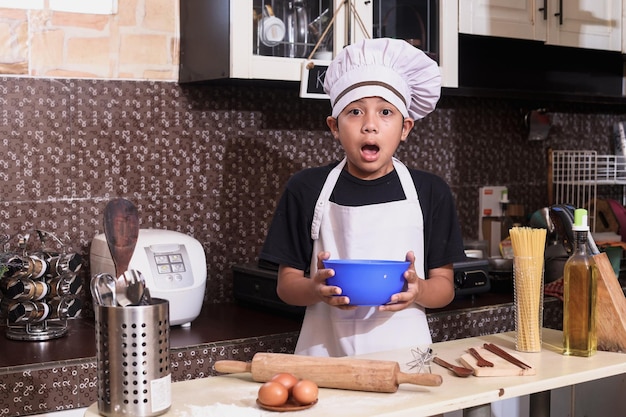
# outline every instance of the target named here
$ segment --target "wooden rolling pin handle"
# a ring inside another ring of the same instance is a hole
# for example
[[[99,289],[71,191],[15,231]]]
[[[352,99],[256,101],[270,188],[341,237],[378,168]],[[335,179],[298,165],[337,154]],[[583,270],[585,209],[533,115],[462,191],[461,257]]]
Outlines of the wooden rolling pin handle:
[[[252,365],[251,362],[238,361],[234,360],[220,360],[215,362],[214,368],[217,372],[224,373],[250,373],[252,369]]]
[[[417,385],[428,386],[440,386],[443,381],[442,376],[437,374],[423,373],[410,373],[398,372],[396,378],[397,384],[408,383]]]

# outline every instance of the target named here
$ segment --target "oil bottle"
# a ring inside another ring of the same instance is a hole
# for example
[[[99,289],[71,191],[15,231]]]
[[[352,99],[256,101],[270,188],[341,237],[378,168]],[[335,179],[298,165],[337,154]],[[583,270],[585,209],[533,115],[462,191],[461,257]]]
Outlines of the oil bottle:
[[[564,269],[564,306],[563,317],[564,355],[582,356],[587,357],[597,353],[596,317],[597,287],[597,271],[592,258],[588,252],[587,243],[589,228],[587,222],[587,210],[581,209],[576,209],[574,215],[574,224],[573,229],[575,241],[575,248],[572,254],[565,264]]]

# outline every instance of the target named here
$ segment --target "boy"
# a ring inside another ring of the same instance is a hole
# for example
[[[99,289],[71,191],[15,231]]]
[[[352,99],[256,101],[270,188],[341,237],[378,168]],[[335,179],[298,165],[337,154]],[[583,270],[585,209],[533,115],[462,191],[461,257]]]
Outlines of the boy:
[[[331,63],[326,73],[324,88],[331,100],[332,114],[326,121],[333,136],[345,150],[345,158],[328,166],[306,169],[291,177],[280,200],[259,258],[279,264],[277,291],[280,298],[288,304],[307,306],[295,353],[316,356],[345,356],[406,347],[427,346],[432,342],[424,309],[446,306],[454,298],[453,263],[465,259],[461,234],[451,190],[442,179],[432,174],[407,168],[393,156],[400,143],[406,140],[416,120],[423,118],[434,109],[440,95],[440,72],[436,63],[422,52],[401,39],[367,39],[344,48]],[[322,261],[331,257],[341,259],[370,259],[409,260],[412,266],[405,272],[406,288],[383,307],[351,306],[339,287],[326,285],[326,279],[334,274],[333,269],[324,269]]]

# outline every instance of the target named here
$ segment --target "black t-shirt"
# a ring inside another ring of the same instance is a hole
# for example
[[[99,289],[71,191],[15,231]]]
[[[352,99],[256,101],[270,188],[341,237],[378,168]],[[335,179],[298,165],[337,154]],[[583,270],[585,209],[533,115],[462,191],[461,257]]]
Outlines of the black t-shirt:
[[[315,205],[328,174],[340,162],[335,162],[326,166],[305,169],[293,175],[289,180],[285,190],[280,199],[260,255],[261,260],[284,265],[308,272],[313,250],[313,241],[311,237],[311,227]],[[424,219],[424,255],[426,271],[465,259],[464,248],[453,197],[448,185],[439,176],[423,171],[409,169],[411,176],[416,188]],[[364,180],[354,177],[344,169],[339,177],[329,200],[337,204],[347,206],[362,206],[406,199],[398,174],[395,170],[380,178],[373,180]]]

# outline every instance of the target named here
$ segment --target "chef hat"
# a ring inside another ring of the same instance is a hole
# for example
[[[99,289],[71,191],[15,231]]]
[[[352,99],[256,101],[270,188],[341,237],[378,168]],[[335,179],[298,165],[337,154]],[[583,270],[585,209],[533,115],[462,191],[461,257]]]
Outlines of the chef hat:
[[[378,96],[389,102],[399,109],[405,118],[409,116],[417,121],[433,111],[440,96],[441,86],[441,75],[437,63],[420,50],[403,40],[386,38],[366,39],[346,47],[338,53],[327,69],[324,84],[324,90],[330,97],[333,117],[337,117],[348,104],[360,98]]]

